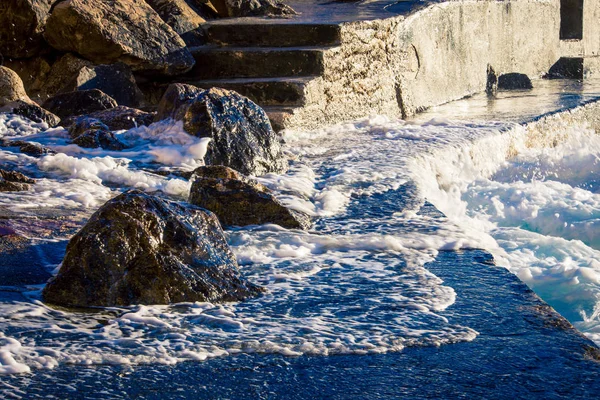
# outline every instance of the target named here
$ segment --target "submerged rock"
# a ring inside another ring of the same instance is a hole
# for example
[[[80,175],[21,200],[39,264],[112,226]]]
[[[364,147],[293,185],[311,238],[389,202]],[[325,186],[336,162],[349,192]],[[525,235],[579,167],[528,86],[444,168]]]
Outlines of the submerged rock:
[[[115,99],[98,89],[76,91],[58,94],[44,101],[43,107],[52,112],[63,119],[73,116],[77,116],[113,108],[119,106]]]
[[[97,119],[86,116],[82,116],[76,119],[69,127],[68,132],[71,139],[76,139],[80,136],[89,131],[96,130],[103,130],[107,131],[110,130],[108,126],[101,121]]]
[[[84,120],[88,119],[100,121],[104,125],[103,129],[110,130],[127,130],[136,127],[153,123],[155,114],[124,106],[119,106],[109,109],[95,112],[82,116],[65,120],[63,125],[66,127],[69,126],[69,131],[76,131],[80,134],[87,130],[80,127]],[[72,139],[75,136],[71,135]]]
[[[82,307],[93,306],[119,306],[135,304],[165,304],[178,302],[208,301],[213,302],[238,301],[258,295],[262,289],[244,279],[239,271],[235,257],[229,248],[217,219],[213,214],[192,206],[186,206],[134,190],[120,195],[106,203],[91,217],[89,221],[69,242],[61,268],[57,276],[49,281],[43,292],[44,301],[57,305]]]
[[[57,116],[34,103],[20,100],[7,104],[0,108],[0,112],[11,113],[27,118],[36,123],[45,123],[51,127],[57,126],[60,123],[61,119]]]
[[[527,75],[519,73],[508,73],[498,76],[497,86],[499,90],[510,90],[529,89],[534,88],[530,79]]]
[[[0,169],[0,192],[21,191],[25,191],[30,189],[30,185],[35,183],[35,180],[32,179],[19,172]]]
[[[261,16],[289,16],[296,15],[296,12],[290,7],[281,2],[278,2],[270,0],[210,0],[220,17],[238,17]]]
[[[206,39],[201,24],[207,21],[192,6],[185,0],[145,0],[173,30],[178,33],[185,43],[189,46],[198,46],[206,43]]]
[[[2,0],[0,8],[0,54],[6,57],[17,58],[27,58],[37,55],[44,46],[44,41],[42,35],[45,23],[47,19],[52,5],[57,0]]]
[[[127,146],[117,138],[115,134],[107,130],[99,129],[91,129],[76,137],[72,142],[83,148],[101,148],[106,150],[119,151],[125,149]]]
[[[20,140],[12,140],[0,139],[0,147],[18,147],[20,152],[31,156],[38,157],[47,154],[56,154],[53,150],[47,147],[41,145],[37,143],[24,141]]]
[[[89,0],[70,0],[61,2],[55,5],[46,25],[44,36],[50,45],[60,51],[77,53],[96,64],[108,64],[119,61],[126,63],[134,70],[169,75],[176,75],[189,71],[194,64],[194,59],[181,38],[159,16],[151,7],[142,0],[109,0],[105,1]]]
[[[205,158],[206,165],[224,165],[248,175],[261,175],[271,172],[280,173],[285,171],[288,166],[287,161],[282,151],[279,137],[272,128],[269,119],[263,109],[247,98],[235,92],[223,89],[213,88],[201,92],[191,100],[185,101],[173,114],[174,119],[183,121],[184,130],[194,136],[211,138]],[[188,96],[186,91],[184,97]]]
[[[209,210],[215,213],[224,226],[240,226],[260,224],[276,224],[286,228],[295,229],[309,229],[311,224],[309,216],[301,212],[288,209],[275,198],[268,188],[256,181],[248,178],[229,168],[222,166],[206,166],[195,169],[192,179],[194,179],[190,192],[189,202],[193,204]]]

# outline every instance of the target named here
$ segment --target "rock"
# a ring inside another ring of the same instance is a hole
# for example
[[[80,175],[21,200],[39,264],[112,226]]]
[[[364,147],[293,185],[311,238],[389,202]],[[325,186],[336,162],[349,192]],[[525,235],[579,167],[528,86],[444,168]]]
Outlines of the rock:
[[[109,130],[127,130],[139,126],[146,126],[151,124],[154,120],[155,114],[146,112],[136,109],[123,106],[114,107],[114,108],[87,114],[81,118],[89,118],[99,120],[108,128],[102,128]],[[75,118],[70,118],[64,121],[64,126],[70,126],[80,119],[80,117]]]
[[[271,0],[210,0],[220,17],[238,17],[261,16],[289,16],[296,15],[296,12],[290,7],[280,2],[276,2]]]
[[[42,34],[44,26],[49,14],[51,6],[56,0],[2,0],[0,7],[0,52],[4,57],[19,58],[25,58],[32,57],[39,54],[44,45]]]
[[[8,141],[10,140],[0,139],[0,147],[18,147],[20,152],[31,156],[38,157],[47,154],[56,154],[53,150],[49,148],[36,143],[18,140]]]
[[[175,111],[174,119],[183,121],[183,126],[186,132],[194,136],[212,138],[205,159],[206,165],[224,165],[248,175],[261,175],[271,172],[284,172],[288,165],[281,149],[280,138],[273,130],[266,114],[260,107],[247,98],[232,91],[217,88],[213,88],[202,92],[192,100],[186,102]]]
[[[0,112],[11,113],[27,118],[36,123],[45,123],[50,127],[56,126],[60,123],[61,119],[57,116],[46,110],[36,104],[20,100],[7,104],[0,108]]]
[[[195,61],[182,39],[159,16],[151,7],[142,0],[67,0],[57,4],[48,19],[44,36],[50,45],[63,52],[74,52],[97,64],[109,64],[119,61],[126,63],[134,70],[169,75],[176,75],[190,71]]]
[[[254,180],[248,178],[229,168],[222,166],[206,166],[195,169],[190,194],[189,202],[200,207],[205,208],[215,213],[224,226],[240,226],[260,224],[276,224],[289,229],[309,229],[311,224],[308,215],[285,207],[275,198],[268,188]]]
[[[118,106],[117,101],[110,96],[98,89],[85,90],[58,94],[48,99],[42,104],[44,108],[50,111],[63,119],[73,116],[77,116],[92,113],[98,111],[110,109]]]
[[[19,172],[0,169],[0,192],[19,191],[25,191],[30,189],[30,185],[35,183],[35,180],[32,179]]]
[[[97,129],[91,129],[76,137],[72,142],[83,148],[97,148],[99,147],[106,150],[119,151],[125,149],[126,145],[117,138],[114,133],[107,130]]]
[[[73,140],[84,134],[86,132],[96,130],[102,130],[106,131],[110,130],[108,126],[98,119],[92,118],[88,116],[82,116],[75,119],[68,129],[69,135]]]
[[[61,91],[67,91],[65,87],[77,74],[83,67],[93,67],[92,63],[86,60],[80,58],[68,52],[53,64],[46,80],[41,89],[42,94],[48,97],[52,96]]]
[[[22,80],[16,72],[4,66],[0,66],[0,107],[16,101],[23,101],[28,103],[32,103],[25,90]]]
[[[22,80],[25,90],[31,98],[38,98],[51,70],[51,67],[47,59],[43,57],[34,57],[34,58],[15,60],[5,60],[4,65],[17,73]]]
[[[192,85],[180,83],[173,83],[168,86],[158,105],[157,113],[155,117],[155,122],[169,118],[175,118],[176,113],[179,108],[188,101],[192,100],[205,90]]]
[[[69,92],[96,89],[100,90],[110,96],[120,105],[131,107],[139,107],[143,101],[143,95],[137,85],[131,70],[126,64],[119,63],[108,65],[84,66],[74,75],[72,79],[61,88],[60,92]]]
[[[497,85],[498,89],[503,90],[512,90],[529,89],[534,88],[530,79],[527,75],[518,73],[507,73],[499,76]]]
[[[235,257],[229,248],[218,221],[213,214],[192,206],[184,205],[132,190],[116,197],[102,206],[70,241],[59,274],[50,281],[43,291],[44,301],[57,305],[83,307],[92,306],[122,306],[136,304],[165,304],[179,302],[213,302],[238,301],[258,295],[262,289],[244,279],[239,271]]]
[[[194,9],[189,3],[184,0],[145,0],[173,30],[179,34],[179,35],[188,46],[196,46],[206,44],[206,39],[201,24],[207,21],[199,15],[199,11]]]

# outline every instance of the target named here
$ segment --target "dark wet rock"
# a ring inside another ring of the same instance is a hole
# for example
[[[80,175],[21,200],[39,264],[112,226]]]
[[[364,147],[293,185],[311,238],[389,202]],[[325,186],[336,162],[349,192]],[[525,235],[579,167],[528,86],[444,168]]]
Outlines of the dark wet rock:
[[[25,90],[30,97],[37,100],[40,96],[42,90],[51,70],[51,66],[47,59],[43,57],[32,57],[34,58],[15,60],[5,60],[4,65],[17,73],[22,80]]]
[[[155,122],[169,118],[175,118],[176,113],[179,108],[186,103],[195,98],[205,90],[192,85],[180,83],[173,83],[168,86],[161,99],[158,105],[157,113],[155,117]]]
[[[50,111],[63,119],[73,116],[77,116],[113,108],[118,106],[117,101],[107,94],[97,89],[76,91],[58,94],[48,99],[42,104],[44,108]]]
[[[279,16],[283,17],[296,15],[296,12],[290,7],[283,3],[270,0],[210,0],[220,17],[238,17],[261,16]]]
[[[125,149],[126,145],[117,138],[115,134],[109,131],[100,129],[93,129],[85,132],[74,139],[73,143],[84,148],[101,148],[106,150],[119,151]]]
[[[16,101],[24,101],[30,103],[32,102],[26,92],[22,80],[16,72],[4,66],[0,66],[0,107]]]
[[[4,57],[19,58],[26,58],[38,55],[43,48],[45,43],[42,36],[44,26],[49,14],[51,6],[57,0],[2,0],[0,7],[0,52]]]
[[[59,274],[47,284],[43,292],[45,302],[66,306],[118,306],[136,304],[165,304],[179,302],[208,301],[213,302],[238,301],[258,295],[263,289],[243,279],[239,271],[235,257],[229,248],[218,221],[213,214],[198,208],[169,201],[134,190],[120,195],[106,203],[91,217],[89,221],[70,241]]]
[[[123,106],[119,106],[106,110],[92,113],[76,118],[70,118],[64,121],[64,126],[72,126],[78,124],[78,121],[85,119],[93,119],[101,121],[105,125],[107,130],[125,130],[140,126],[146,126],[151,124],[154,120],[155,114],[136,109]],[[76,129],[81,133],[84,131]],[[73,128],[69,128],[70,132]]]
[[[198,10],[185,0],[145,0],[159,15],[184,41],[189,46],[198,46],[206,43],[206,39],[201,24],[207,21],[200,15]]]
[[[23,174],[16,171],[9,171],[0,169],[0,192],[21,191],[25,191],[30,189],[30,185],[35,183],[35,180],[28,177]]]
[[[488,65],[487,72],[486,93],[490,96],[495,96],[497,92],[498,88],[498,77],[495,71],[492,66]]]
[[[173,29],[167,25],[153,9],[142,0],[109,0],[105,1],[89,0],[70,0],[57,3],[48,19],[44,36],[50,45],[60,51],[76,53],[96,64],[109,64],[119,61],[126,63],[134,70],[170,75],[176,75],[189,71],[194,63],[194,59],[183,41]]]
[[[97,130],[102,130],[106,131],[110,130],[108,126],[98,119],[93,118],[86,116],[82,116],[75,119],[73,123],[68,128],[69,135],[72,139],[76,139],[83,134],[90,131]]]
[[[62,91],[67,91],[65,87],[77,74],[83,67],[90,67],[94,66],[91,62],[78,57],[68,52],[55,62],[53,63],[46,79],[41,89],[42,96],[49,97],[54,95]]]
[[[272,129],[269,119],[263,109],[247,98],[235,92],[217,88],[203,91],[192,100],[186,102],[178,108],[174,115],[174,119],[183,121],[183,126],[186,132],[194,136],[211,138],[205,158],[206,165],[224,165],[248,175],[261,175],[271,172],[284,172],[288,166],[287,161],[281,150],[280,138]]]
[[[507,74],[503,74],[498,77],[497,85],[498,89],[503,90],[513,90],[532,89],[533,87],[532,83],[530,79],[527,75],[519,73],[509,73]]]
[[[309,216],[297,211],[288,209],[277,200],[268,188],[254,180],[248,178],[229,168],[222,166],[205,166],[195,170],[192,177],[193,181],[188,202],[214,212],[224,226],[239,226],[265,224],[276,224],[286,228],[295,229],[309,229],[311,224]]]
[[[37,143],[24,141],[20,140],[14,140],[12,141],[8,140],[0,140],[0,147],[18,147],[20,152],[32,156],[37,157],[48,154],[56,154],[53,150],[47,147],[41,145]]]
[[[60,123],[61,119],[57,116],[34,103],[32,103],[20,100],[7,104],[0,108],[0,112],[10,113],[24,117],[36,123],[45,123],[51,127],[57,126]]]
[[[72,79],[63,86],[60,92],[84,91],[87,90],[98,89],[114,99],[120,105],[131,107],[139,107],[143,101],[143,95],[138,86],[131,70],[126,64],[120,63],[115,63],[108,65],[84,66],[74,75]]]

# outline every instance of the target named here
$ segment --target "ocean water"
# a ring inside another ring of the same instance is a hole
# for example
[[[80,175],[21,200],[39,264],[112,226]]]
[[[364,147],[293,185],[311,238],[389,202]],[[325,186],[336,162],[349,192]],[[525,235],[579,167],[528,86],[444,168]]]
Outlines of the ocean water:
[[[274,190],[289,207],[309,213],[316,223],[309,232],[287,230],[272,224],[227,230],[228,239],[246,276],[269,290],[263,297],[236,304],[187,303],[168,306],[138,306],[82,311],[66,311],[46,307],[40,300],[42,285],[13,286],[0,284],[1,290],[19,295],[0,301],[0,375],[31,374],[73,366],[173,365],[254,354],[293,356],[374,355],[401,352],[407,348],[436,347],[478,340],[479,331],[452,314],[458,293],[426,267],[446,253],[480,248],[492,253],[496,265],[516,275],[583,333],[600,345],[600,138],[586,120],[575,123],[568,113],[549,117],[532,129],[505,118],[501,121],[452,118],[440,114],[407,121],[378,116],[314,131],[285,131],[286,151],[292,160],[290,171],[284,175],[271,174],[256,178]],[[191,185],[184,179],[152,173],[178,169],[191,170],[201,164],[208,142],[185,134],[178,124],[165,122],[117,133],[131,148],[123,152],[83,149],[69,143],[64,129],[47,129],[14,116],[0,115],[0,137],[32,140],[61,152],[36,159],[7,148],[0,150],[0,164],[14,166],[39,180],[29,193],[0,193],[0,213],[17,221],[55,214],[82,221],[119,191],[134,187],[185,202]],[[32,238],[65,246],[69,234],[39,237],[23,223],[23,232]],[[43,268],[56,274],[60,266],[49,261]],[[5,386],[4,392],[22,397],[14,386]]]

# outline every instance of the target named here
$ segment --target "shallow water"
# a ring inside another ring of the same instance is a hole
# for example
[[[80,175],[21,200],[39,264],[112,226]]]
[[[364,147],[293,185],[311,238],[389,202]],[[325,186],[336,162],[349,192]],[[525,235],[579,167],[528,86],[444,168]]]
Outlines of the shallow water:
[[[493,253],[496,263],[514,273],[590,338],[600,342],[600,266],[598,218],[600,212],[599,173],[600,137],[584,123],[576,125],[557,122],[533,146],[526,129],[514,122],[530,118],[528,113],[516,111],[500,122],[489,122],[480,96],[436,110],[410,122],[377,117],[309,132],[285,132],[286,148],[293,162],[288,174],[258,177],[275,191],[286,204],[314,216],[315,226],[308,232],[286,230],[276,226],[258,226],[228,231],[228,239],[246,276],[269,289],[265,296],[238,304],[216,305],[203,303],[106,309],[96,313],[68,312],[50,309],[38,300],[42,285],[11,286],[13,296],[3,295],[0,305],[0,374],[43,374],[72,365],[175,365],[185,361],[202,361],[213,358],[238,360],[250,354],[294,356],[370,355],[402,352],[408,349],[478,341],[481,322],[461,317],[460,295],[429,268],[449,252],[480,248]],[[65,153],[36,159],[5,149],[0,151],[1,163],[18,166],[39,180],[32,192],[15,194],[0,193],[0,212],[14,219],[57,214],[83,219],[122,189],[135,187],[184,201],[189,191],[189,183],[180,177],[155,175],[151,170],[192,169],[200,165],[207,143],[184,134],[179,125],[163,123],[119,133],[132,149],[123,153],[84,149],[68,144],[66,133],[60,129],[43,130],[16,117],[0,116],[0,136],[25,137]],[[560,89],[573,91],[571,96],[546,83],[537,103],[548,112],[595,98],[594,87]],[[478,117],[467,122],[447,119],[459,109]],[[57,273],[56,257],[49,257],[45,270]],[[504,96],[519,111],[521,96]],[[52,236],[60,249],[70,234]],[[37,232],[21,224],[22,230],[34,238]],[[551,97],[570,100],[566,105]],[[19,394],[8,386],[5,393]],[[493,107],[508,107],[500,101]]]

